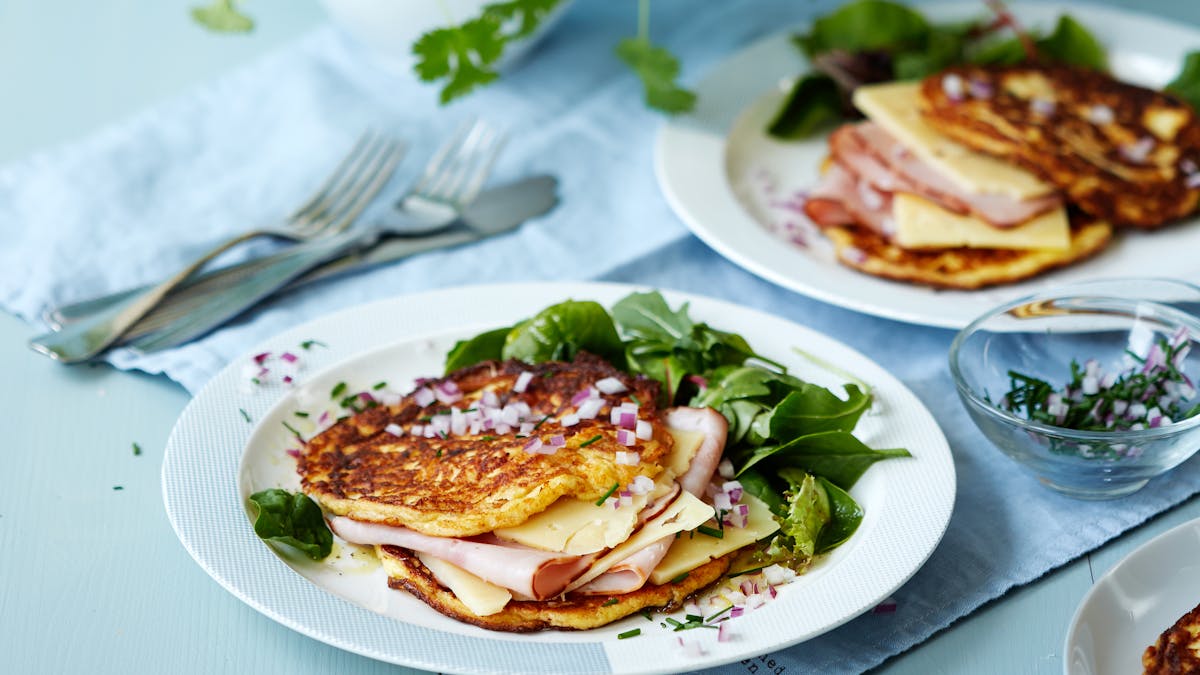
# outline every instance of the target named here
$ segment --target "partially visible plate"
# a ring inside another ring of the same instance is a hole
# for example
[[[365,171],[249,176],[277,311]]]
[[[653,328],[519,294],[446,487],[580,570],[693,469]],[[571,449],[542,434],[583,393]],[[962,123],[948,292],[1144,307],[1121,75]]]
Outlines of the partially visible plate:
[[[1182,616],[1200,604],[1200,518],[1175,527],[1137,548],[1098,580],[1082,601],[1071,622],[1064,644],[1064,675],[1125,675],[1142,672],[1141,657],[1146,647],[1155,643],[1158,635],[1171,626]]]
[[[1166,276],[1200,282],[1200,270],[1186,252],[1200,250],[1200,228],[1196,222],[1175,224],[1158,232],[1121,233],[1107,250],[1091,260],[1021,283],[976,291],[936,290],[862,274],[837,263],[827,242],[788,202],[817,181],[819,165],[827,153],[824,136],[801,142],[781,142],[766,136],[765,127],[784,98],[792,80],[809,67],[789,39],[793,30],[761,40],[722,62],[696,86],[700,104],[694,113],[673,119],[662,128],[656,144],[656,166],[659,183],[673,209],[698,237],[728,260],[772,282],[823,301],[866,313],[918,324],[960,328],[991,307],[1054,285],[1102,277]],[[1052,27],[1060,13],[1070,13],[1090,29],[1108,48],[1111,66],[1118,78],[1150,86],[1162,86],[1182,67],[1184,54],[1200,43],[1200,30],[1149,16],[1091,5],[1013,3],[1010,7],[1026,26]],[[921,4],[919,9],[934,21],[970,19],[986,11],[980,2]],[[787,240],[793,236],[804,239],[805,247]]]
[[[202,568],[230,592],[274,620],[331,645],[388,662],[444,672],[654,673],[701,669],[766,653],[818,635],[873,607],[904,583],[927,559],[945,531],[953,508],[956,480],[949,445],[930,413],[908,388],[864,356],[825,336],[776,317],[716,300],[664,292],[672,307],[688,301],[694,319],[743,334],[758,351],[787,365],[797,375],[827,386],[839,386],[842,380],[795,351],[801,349],[873,385],[878,404],[862,420],[855,434],[873,447],[908,447],[914,457],[883,462],[869,469],[852,491],[867,513],[856,535],[792,584],[782,588],[777,600],[735,621],[733,640],[718,644],[706,630],[702,656],[688,657],[676,642],[677,635],[637,616],[601,629],[573,633],[553,631],[522,635],[490,632],[447,619],[405,593],[389,590],[379,567],[350,547],[340,547],[331,561],[319,563],[279,555],[254,535],[246,499],[254,491],[274,487],[297,488],[296,465],[285,449],[295,445],[283,423],[300,426],[295,410],[314,413],[331,400],[331,390],[344,381],[352,392],[385,380],[396,391],[407,391],[416,377],[441,373],[444,355],[455,340],[511,323],[567,298],[596,300],[608,306],[637,288],[610,284],[517,284],[450,289],[392,299],[342,311],[277,336],[226,368],[201,391],[183,413],[168,443],[163,468],[164,503],[179,539]],[[322,344],[304,352],[298,386],[248,384],[246,370],[254,353],[292,351],[309,339]],[[617,640],[616,634],[633,627],[643,628],[640,638]]]

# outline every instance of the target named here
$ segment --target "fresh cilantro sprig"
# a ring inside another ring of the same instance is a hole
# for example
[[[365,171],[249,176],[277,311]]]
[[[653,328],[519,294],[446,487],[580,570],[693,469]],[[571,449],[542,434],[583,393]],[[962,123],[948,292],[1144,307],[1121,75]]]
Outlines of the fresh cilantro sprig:
[[[250,32],[254,27],[254,22],[250,17],[240,12],[236,6],[238,0],[212,0],[208,5],[193,7],[190,12],[194,20],[207,28],[216,32],[239,33]]]
[[[639,0],[638,33],[636,37],[623,39],[615,48],[616,55],[631,68],[643,82],[646,103],[651,107],[672,114],[690,111],[694,106],[696,97],[694,93],[677,85],[680,68],[678,60],[665,48],[652,44],[649,39],[649,0]]]

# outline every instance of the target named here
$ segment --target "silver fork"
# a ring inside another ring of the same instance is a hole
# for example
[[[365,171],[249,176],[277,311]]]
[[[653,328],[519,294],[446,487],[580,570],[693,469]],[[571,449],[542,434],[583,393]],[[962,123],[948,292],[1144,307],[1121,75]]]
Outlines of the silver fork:
[[[439,243],[431,236],[451,229],[458,223],[462,210],[478,196],[504,143],[504,137],[482,121],[463,126],[433,154],[419,178],[398,202],[396,214],[369,227],[328,238],[296,245],[268,265],[258,267],[221,293],[210,294],[202,303],[182,303],[178,310],[155,317],[162,329],[138,339],[130,345],[141,352],[153,352],[165,346],[181,344],[204,334],[246,310],[309,270],[326,261],[368,248],[384,235],[410,238],[419,249],[419,242]],[[446,233],[441,245],[468,241],[479,236],[478,232]]]
[[[221,254],[246,241],[263,236],[271,236],[301,241],[312,240],[342,232],[352,223],[388,180],[404,153],[404,147],[399,141],[369,131],[361,137],[350,152],[312,196],[286,219],[283,227],[255,229],[224,242],[166,280],[144,292],[89,319],[37,337],[29,342],[32,348],[64,363],[74,363],[88,360],[111,346],[136,322],[161,302],[165,296]]]

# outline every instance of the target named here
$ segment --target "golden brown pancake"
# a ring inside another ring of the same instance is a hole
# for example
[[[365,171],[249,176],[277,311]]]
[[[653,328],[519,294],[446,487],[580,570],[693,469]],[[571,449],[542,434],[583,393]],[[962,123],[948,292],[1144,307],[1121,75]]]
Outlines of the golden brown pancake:
[[[968,290],[1018,281],[1086,258],[1102,250],[1111,239],[1112,229],[1106,222],[1092,221],[1072,227],[1070,248],[1064,250],[1044,249],[1015,250],[964,248],[938,249],[904,249],[890,242],[882,236],[865,227],[829,227],[823,231],[833,241],[839,262],[871,275],[936,287]]]
[[[588,596],[569,594],[560,599],[541,601],[511,601],[499,612],[486,616],[476,616],[449,590],[441,586],[429,570],[416,556],[406,549],[392,546],[378,546],[377,552],[389,577],[389,586],[394,589],[408,591],[442,614],[486,629],[516,632],[528,632],[546,629],[583,630],[606,625],[646,608],[672,610],[680,606],[687,597],[717,581],[729,568],[736,553],[732,553],[695,568],[677,583],[655,585],[648,583],[637,591],[613,596]]]
[[[1148,647],[1143,654],[1142,659],[1145,675],[1193,675],[1200,674],[1200,606],[1197,606],[1160,635],[1155,645]]]
[[[639,473],[654,478],[673,443],[663,424],[657,423],[659,383],[618,371],[601,358],[581,353],[573,363],[549,362],[533,366],[519,361],[484,362],[429,383],[455,382],[465,399],[452,405],[461,410],[476,406],[485,389],[494,392],[502,402],[525,401],[540,423],[532,433],[548,443],[552,436],[563,434],[567,443],[554,454],[532,454],[524,449],[529,439],[523,435],[484,430],[478,433],[426,438],[409,434],[413,424],[421,425],[452,407],[438,402],[422,407],[411,393],[395,406],[378,406],[341,421],[308,442],[298,464],[304,490],[329,512],[363,521],[406,527],[429,535],[464,537],[518,525],[565,495],[594,501],[617,485],[628,485]],[[596,418],[563,428],[558,417],[575,409],[570,399],[579,391],[609,376],[621,380],[640,403],[639,419],[653,421],[653,437],[629,447],[616,441],[617,427],[610,423],[610,407],[632,399],[631,393],[603,395],[604,405]],[[615,462],[616,451],[632,451],[640,454],[640,464],[632,466]],[[523,394],[512,391],[519,375],[528,370],[533,376]],[[390,423],[405,428],[404,436],[396,436],[385,430]]]
[[[1200,178],[1194,177],[1200,169],[1200,123],[1193,108],[1170,95],[1117,81],[1102,72],[1067,66],[1020,65],[1008,67],[959,66],[927,78],[921,85],[922,113],[942,133],[970,148],[1006,159],[1034,173],[1061,189],[1069,202],[1090,215],[1117,225],[1153,228],[1194,213],[1200,200]]]

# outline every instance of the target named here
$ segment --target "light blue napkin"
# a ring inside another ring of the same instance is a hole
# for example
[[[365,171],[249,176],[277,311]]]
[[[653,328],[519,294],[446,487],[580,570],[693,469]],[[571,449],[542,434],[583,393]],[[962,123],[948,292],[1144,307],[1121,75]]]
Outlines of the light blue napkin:
[[[935,415],[950,439],[958,473],[958,502],[947,535],[930,560],[896,595],[896,612],[864,615],[841,628],[770,657],[788,672],[859,672],[911,647],[1014,586],[1029,582],[1200,490],[1200,458],[1117,504],[1077,502],[1051,494],[997,453],[969,422],[955,395],[945,362],[951,331],[905,325],[836,308],[780,289],[733,266],[691,237],[665,203],[656,186],[650,154],[659,119],[641,106],[639,83],[608,53],[617,39],[635,30],[628,3],[580,2],[525,65],[492,88],[446,110],[436,108],[433,90],[371,66],[366,55],[328,28],[212,84],[73,145],[46,151],[0,171],[0,306],[35,323],[47,307],[158,280],[226,237],[277,218],[305,197],[365,127],[386,128],[414,144],[391,191],[396,195],[441,139],[470,114],[507,129],[512,141],[497,169],[497,181],[545,171],[560,177],[562,202],[557,210],[510,235],[310,287],[186,347],[145,357],[119,350],[108,357],[117,367],[164,374],[194,392],[225,364],[276,332],[338,308],[435,287],[504,280],[602,279],[684,290],[723,298],[772,312],[834,336],[873,358],[911,387]],[[655,5],[655,38],[682,56],[687,81],[753,39],[832,7],[830,2],[756,1]],[[238,255],[260,254],[272,245],[261,241]],[[734,665],[713,672],[746,672],[751,667]]]

